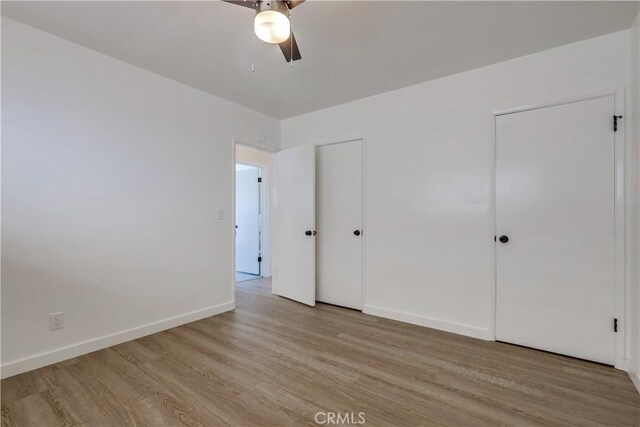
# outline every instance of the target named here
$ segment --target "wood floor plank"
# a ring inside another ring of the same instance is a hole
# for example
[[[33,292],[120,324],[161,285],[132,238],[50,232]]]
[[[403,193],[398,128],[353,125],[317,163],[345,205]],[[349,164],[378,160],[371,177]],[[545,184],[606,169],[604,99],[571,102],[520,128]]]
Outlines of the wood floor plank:
[[[359,312],[324,304],[311,308],[271,294],[270,280],[260,279],[237,284],[236,310],[3,380],[1,384],[1,426],[218,426],[283,426],[316,425],[315,416],[318,412],[364,413],[367,426],[474,425],[577,425],[640,426],[640,396],[625,373],[603,365],[503,343],[485,341],[366,315]]]

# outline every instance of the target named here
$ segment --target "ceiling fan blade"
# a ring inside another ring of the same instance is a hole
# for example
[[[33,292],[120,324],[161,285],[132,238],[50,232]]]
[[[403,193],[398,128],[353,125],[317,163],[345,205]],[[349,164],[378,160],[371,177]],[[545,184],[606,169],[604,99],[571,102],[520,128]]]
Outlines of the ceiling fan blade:
[[[221,0],[224,2],[253,9],[255,10],[256,6],[256,1],[252,0]]]
[[[284,55],[287,62],[295,61],[301,59],[301,55],[296,41],[292,31],[289,39],[279,44],[281,50]]]
[[[297,6],[304,2],[306,0],[285,0],[285,4],[286,3],[288,8],[291,9],[292,9]]]

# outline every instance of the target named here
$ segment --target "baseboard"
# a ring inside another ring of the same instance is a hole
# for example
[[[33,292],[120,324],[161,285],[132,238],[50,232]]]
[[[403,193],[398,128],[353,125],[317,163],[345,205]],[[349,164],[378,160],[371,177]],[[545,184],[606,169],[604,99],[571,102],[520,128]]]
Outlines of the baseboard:
[[[632,381],[639,393],[640,393],[640,378],[636,372],[628,372],[629,375]]]
[[[486,340],[493,341],[495,338],[488,329],[478,327],[439,319],[425,316],[368,305],[363,308],[363,313],[403,322],[445,331],[481,339]]]
[[[0,378],[6,378],[85,354],[99,350],[178,326],[235,309],[235,302],[228,302],[187,313],[112,334],[96,338],[15,361],[4,364],[0,367]]]

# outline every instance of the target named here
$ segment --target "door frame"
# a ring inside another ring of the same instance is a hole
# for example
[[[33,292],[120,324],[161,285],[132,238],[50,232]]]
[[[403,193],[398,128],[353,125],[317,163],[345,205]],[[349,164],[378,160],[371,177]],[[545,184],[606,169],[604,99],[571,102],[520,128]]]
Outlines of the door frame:
[[[235,308],[236,298],[236,239],[235,232],[236,198],[236,177],[235,173],[236,157],[236,149],[237,145],[245,146],[263,152],[274,154],[274,152],[267,149],[244,143],[236,137],[230,138],[230,150],[231,154],[230,159],[231,203],[228,232],[230,237],[231,247],[231,271],[230,278],[231,300]],[[275,175],[270,165],[241,162],[241,163],[260,168],[269,176],[265,177],[263,174],[263,184],[261,196],[267,205],[262,205],[265,211],[262,216],[262,225],[261,248],[269,247],[269,261],[272,265],[268,272],[272,273],[273,260],[272,245],[271,247],[272,238],[270,225],[273,220],[271,216],[271,192],[276,190],[271,185],[270,179],[275,181]],[[265,228],[268,228],[268,238],[264,235]],[[265,220],[265,213],[268,213],[268,221]],[[265,194],[267,187],[269,190],[269,195]],[[261,278],[264,271],[261,265]]]
[[[363,135],[337,139],[321,140],[314,142],[314,148],[316,149],[321,146],[334,145],[358,141],[362,141],[362,199],[361,203],[362,209],[361,215],[362,219],[361,247],[362,257],[361,273],[362,281],[362,306],[361,311],[364,312],[366,305],[366,285],[367,281],[366,276],[366,241],[368,233],[368,228],[366,222],[366,199],[367,177],[367,165],[366,161],[367,143],[366,136]]]
[[[497,117],[505,115],[584,101],[614,95],[614,114],[624,116],[614,137],[614,239],[614,316],[619,319],[618,326],[618,333],[614,334],[614,368],[628,371],[630,354],[630,340],[628,324],[630,320],[630,285],[626,271],[626,266],[631,265],[628,257],[630,253],[626,248],[625,220],[626,216],[625,177],[626,170],[625,165],[627,158],[625,150],[626,132],[626,111],[625,88],[615,88],[615,89],[556,99],[492,112],[493,132],[491,180],[491,204],[493,223],[493,235],[497,235],[496,183],[497,129]],[[493,319],[489,333],[496,341],[497,305],[497,244],[494,240],[493,255],[493,275],[494,281],[491,296],[491,304],[493,311]]]

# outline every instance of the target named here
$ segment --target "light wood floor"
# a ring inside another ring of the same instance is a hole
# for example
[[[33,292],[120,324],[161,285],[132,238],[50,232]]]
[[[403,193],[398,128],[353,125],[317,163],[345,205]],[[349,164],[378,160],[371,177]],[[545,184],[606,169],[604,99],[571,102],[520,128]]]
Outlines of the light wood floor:
[[[319,412],[364,413],[366,425],[458,425],[640,425],[640,397],[625,373],[605,366],[510,345],[484,341],[364,315],[358,312],[321,304],[314,309],[271,295],[269,281],[256,280],[238,284],[236,312],[226,313],[11,378],[2,381],[2,425],[44,426],[65,425],[121,426],[128,425],[185,425],[189,426],[242,425],[314,425],[314,415]]]

